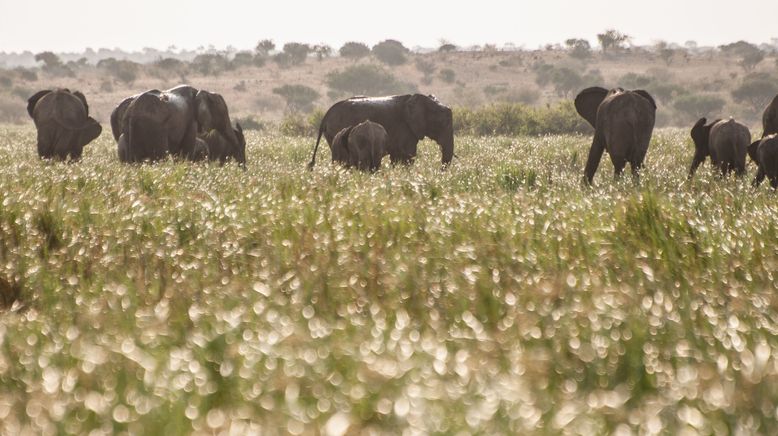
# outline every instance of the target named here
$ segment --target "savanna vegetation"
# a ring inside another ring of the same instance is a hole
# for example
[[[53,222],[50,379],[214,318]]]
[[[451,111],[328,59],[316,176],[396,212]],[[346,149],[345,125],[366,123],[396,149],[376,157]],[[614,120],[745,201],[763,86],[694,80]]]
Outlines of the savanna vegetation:
[[[385,168],[373,176],[322,164],[306,172],[312,139],[258,131],[248,132],[248,169],[168,162],[142,167],[120,165],[109,133],[88,146],[80,164],[50,164],[36,158],[33,127],[4,126],[0,139],[0,433],[142,434],[232,433],[373,433],[606,434],[775,434],[778,397],[776,285],[778,206],[770,189],[751,190],[749,178],[719,180],[707,164],[691,182],[686,177],[693,149],[686,129],[656,132],[639,187],[628,178],[613,182],[605,162],[593,189],[581,186],[581,171],[590,140],[589,135],[458,137],[454,164],[441,172],[435,143],[421,143],[419,161],[412,167]]]

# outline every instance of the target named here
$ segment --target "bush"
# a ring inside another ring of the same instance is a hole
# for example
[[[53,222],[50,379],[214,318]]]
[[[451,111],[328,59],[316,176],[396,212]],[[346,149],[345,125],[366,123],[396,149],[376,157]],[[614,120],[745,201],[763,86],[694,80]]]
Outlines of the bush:
[[[447,83],[451,84],[452,82],[453,84],[456,79],[456,73],[451,69],[445,68],[447,69],[442,69],[439,73],[439,75],[440,79]]]
[[[715,95],[709,94],[687,94],[677,98],[673,106],[684,119],[685,122],[691,122],[703,116],[712,117],[717,116],[726,103],[723,99]]]
[[[255,58],[254,54],[248,51],[236,52],[231,62],[231,68],[234,69],[242,67],[246,67],[255,65]]]
[[[737,102],[743,103],[755,112],[762,110],[772,99],[778,92],[778,85],[776,85],[775,80],[767,75],[756,74],[748,76],[743,80],[742,84],[731,92],[733,99]]]
[[[188,69],[187,64],[179,59],[171,58],[163,58],[154,62],[148,70],[151,75],[160,79],[167,79],[173,77],[179,77],[185,75]]]
[[[328,74],[326,80],[328,85],[332,90],[341,95],[345,94],[354,95],[384,95],[402,93],[407,93],[415,91],[415,87],[410,84],[399,81],[389,72],[381,68],[374,65],[354,65],[343,70],[334,71]]]
[[[591,57],[591,48],[590,44],[587,40],[583,39],[572,38],[565,41],[565,45],[568,47],[570,56],[577,59],[586,59]]]
[[[138,73],[140,69],[140,65],[134,62],[126,60],[118,60],[114,58],[108,58],[101,60],[97,63],[97,67],[103,69],[118,80],[126,84],[132,84],[137,78]]]
[[[370,48],[366,45],[362,43],[358,42],[346,42],[339,50],[340,56],[345,58],[350,59],[355,61],[370,55]]]
[[[240,124],[242,129],[247,130],[254,130],[259,131],[266,130],[269,126],[264,122],[249,116],[245,117],[239,117],[234,119],[237,124]]]
[[[35,62],[43,62],[42,70],[48,74],[58,77],[75,77],[75,73],[69,68],[61,62],[60,58],[55,54],[49,51],[39,53],[34,56]]]
[[[280,96],[285,99],[287,105],[287,109],[292,112],[296,112],[300,111],[305,112],[309,112],[313,109],[312,105],[320,96],[318,92],[312,88],[304,85],[288,85],[288,84],[273,89],[273,93]]]
[[[501,103],[490,105],[476,109],[460,107],[454,108],[454,128],[456,134],[487,136],[494,135],[534,135],[585,133],[591,132],[591,127],[577,113],[571,101],[564,101],[555,105],[542,108],[533,108],[519,104]]]
[[[293,113],[285,117],[279,126],[279,130],[281,134],[289,136],[305,136],[307,137],[317,135],[324,113],[322,110],[317,110],[306,117],[298,113]]]
[[[306,44],[293,42],[283,45],[283,53],[287,55],[289,65],[299,65],[304,63],[307,58],[308,54],[312,52],[312,48]]]
[[[38,76],[35,71],[27,68],[18,67],[15,70],[21,79],[26,81],[33,82],[38,80]]]
[[[385,40],[375,45],[372,50],[373,55],[379,60],[384,63],[391,66],[401,65],[407,62],[407,55],[409,51],[403,44],[395,40]]]
[[[223,72],[231,70],[232,66],[226,56],[219,54],[201,54],[194,58],[191,63],[191,68],[202,75],[207,76],[217,76]]]

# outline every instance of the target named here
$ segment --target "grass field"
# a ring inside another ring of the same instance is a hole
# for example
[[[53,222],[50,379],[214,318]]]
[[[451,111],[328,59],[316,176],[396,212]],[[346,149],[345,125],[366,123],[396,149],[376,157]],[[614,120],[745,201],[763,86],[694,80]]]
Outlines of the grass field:
[[[591,190],[580,185],[589,136],[456,138],[457,161],[442,173],[436,144],[420,144],[421,159],[412,168],[386,168],[373,176],[331,168],[326,150],[313,173],[305,171],[313,140],[247,132],[249,169],[170,163],[139,167],[119,165],[109,133],[88,147],[79,165],[40,163],[35,154],[33,127],[0,127],[0,278],[12,284],[1,291],[19,293],[18,302],[0,312],[0,433],[145,434],[290,433],[294,434],[427,433],[450,434],[776,434],[778,395],[778,197],[765,186],[755,192],[750,187],[754,165],[746,179],[717,180],[707,164],[690,183],[685,176],[694,151],[685,129],[656,132],[639,187],[628,176],[616,183],[606,155]]]

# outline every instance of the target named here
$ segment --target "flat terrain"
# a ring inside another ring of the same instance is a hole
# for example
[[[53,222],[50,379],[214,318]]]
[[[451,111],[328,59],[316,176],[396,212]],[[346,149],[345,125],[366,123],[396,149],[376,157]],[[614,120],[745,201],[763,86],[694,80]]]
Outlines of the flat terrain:
[[[373,176],[331,168],[326,150],[313,173],[305,170],[313,140],[248,131],[248,169],[171,163],[140,167],[119,165],[109,132],[88,147],[80,164],[41,163],[34,154],[34,129],[4,125],[0,129],[0,275],[4,300],[19,299],[0,313],[0,433],[141,434],[215,434],[222,431],[306,434],[416,433],[549,434],[775,434],[778,397],[778,200],[770,189],[751,190],[752,164],[747,179],[717,180],[707,163],[691,183],[685,179],[693,151],[686,129],[656,132],[640,185],[612,179],[612,166],[605,156],[592,190],[580,185],[589,136],[456,138],[457,161],[442,173],[436,144],[420,144],[421,159],[412,168],[386,168]]]

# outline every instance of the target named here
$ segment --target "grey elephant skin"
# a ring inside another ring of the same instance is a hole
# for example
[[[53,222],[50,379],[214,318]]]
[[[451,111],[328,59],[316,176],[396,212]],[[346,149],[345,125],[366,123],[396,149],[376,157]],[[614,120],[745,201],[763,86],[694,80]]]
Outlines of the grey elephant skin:
[[[195,160],[202,150],[198,150],[197,138],[198,132],[202,133],[216,130],[232,145],[238,146],[239,141],[235,132],[231,127],[227,106],[222,96],[186,85],[181,85],[166,91],[150,90],[123,100],[114,110],[111,115],[112,134],[118,143],[119,159],[123,162],[133,162],[154,161],[166,158],[168,155],[178,158]]]
[[[763,114],[762,120],[763,124],[763,138],[769,135],[778,134],[778,94],[766,108]]]
[[[236,123],[236,128],[231,128],[236,138],[237,143],[233,143],[217,130],[213,129],[198,136],[194,160],[201,160],[218,161],[221,165],[225,164],[227,160],[233,160],[240,165],[245,167],[245,152],[246,142],[243,130],[239,123]]]
[[[434,140],[441,146],[441,163],[448,166],[454,155],[453,123],[452,110],[430,95],[415,94],[376,98],[356,97],[335,103],[324,116],[321,123],[309,168],[314,167],[316,154],[322,137],[332,146],[335,135],[343,129],[370,120],[383,126],[387,133],[387,152],[392,163],[412,163],[416,157],[418,142],[426,136]]]
[[[638,176],[647,152],[655,123],[656,103],[652,96],[643,90],[630,91],[619,88],[609,90],[599,87],[591,87],[580,92],[574,102],[577,112],[595,128],[595,132],[592,145],[590,149],[584,173],[586,182],[591,184],[604,151],[608,152],[614,167],[616,177],[620,176],[625,166],[629,163],[634,177]]]
[[[41,90],[28,99],[27,112],[33,120],[37,130],[37,149],[39,157],[46,159],[51,158],[58,160],[64,160],[68,159],[77,160],[81,158],[84,147],[99,136],[102,131],[102,127],[96,120],[89,116],[89,108],[85,97],[81,92],[66,89]]]
[[[727,120],[718,119],[707,124],[707,119],[703,117],[696,122],[690,133],[695,145],[695,152],[689,173],[689,177],[693,176],[699,166],[700,166],[709,155],[713,165],[719,169],[722,176],[726,176],[733,170],[738,177],[746,174],[746,157],[748,148],[751,142],[751,133],[747,127],[731,118]]]
[[[771,134],[750,145],[748,149],[748,153],[751,158],[758,166],[757,174],[753,182],[753,187],[758,187],[765,178],[768,178],[773,189],[778,189],[778,134]]]
[[[386,152],[387,132],[380,124],[370,121],[366,121],[355,126],[342,129],[334,138],[331,147],[333,162],[337,162],[349,167],[353,167],[363,171],[375,172],[380,168],[382,159]]]

